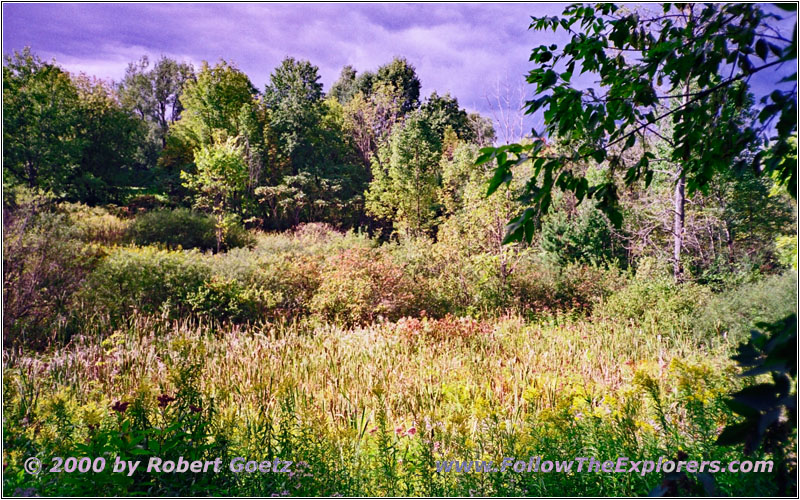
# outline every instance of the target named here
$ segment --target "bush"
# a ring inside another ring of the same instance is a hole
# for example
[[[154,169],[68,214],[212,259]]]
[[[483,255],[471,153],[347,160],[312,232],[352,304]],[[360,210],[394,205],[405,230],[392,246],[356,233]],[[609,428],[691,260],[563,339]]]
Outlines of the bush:
[[[678,332],[686,332],[691,330],[699,314],[712,295],[708,287],[692,283],[675,284],[670,278],[652,279],[642,279],[637,277],[629,285],[614,293],[595,310],[598,316],[623,320],[641,327],[648,326],[661,333]]]
[[[76,292],[81,287],[86,275],[98,261],[101,251],[97,246],[84,244],[77,238],[81,231],[70,225],[67,215],[51,212],[34,200],[4,214],[3,257],[3,339],[10,344],[25,344],[31,347],[42,347],[51,341],[68,326],[74,309]]]
[[[137,217],[130,229],[129,235],[133,242],[139,245],[162,245],[170,249],[190,249],[213,250],[217,248],[216,231],[216,220],[210,216],[185,209],[174,210],[159,210],[146,213]],[[226,221],[226,233],[223,245],[224,249],[248,246],[253,244],[252,236],[236,221]]]
[[[510,276],[510,289],[517,307],[522,312],[532,312],[538,314],[546,314],[559,311],[591,312],[596,305],[623,285],[624,279],[616,268],[604,269],[599,266],[573,263],[562,267],[535,256],[528,256],[516,264],[514,272]]]
[[[129,220],[122,219],[111,213],[107,209],[100,207],[91,207],[77,203],[64,203],[58,208],[68,215],[70,224],[74,226],[78,238],[87,242],[94,242],[109,245],[119,244],[123,242],[128,232],[130,224]]]
[[[188,301],[204,284],[211,273],[211,269],[202,255],[195,252],[184,252],[161,250],[151,247],[142,248],[119,248],[112,252],[97,268],[88,279],[84,292],[88,304],[94,304],[102,311],[117,319],[131,313],[140,312],[147,314],[162,314],[168,317],[175,317],[183,312],[190,312],[191,306]]]
[[[319,285],[319,265],[317,256],[308,256],[289,253],[275,253],[263,254],[244,249],[234,249],[227,253],[215,256],[212,262],[214,274],[225,280],[234,280],[241,286],[249,304],[251,317],[267,319],[297,317],[308,313],[310,301]]]
[[[324,264],[321,276],[321,283],[311,302],[311,310],[326,320],[341,322],[349,325],[369,323],[382,318],[392,320],[397,319],[416,310],[413,280],[405,274],[403,268],[396,264],[387,253],[378,249],[352,249],[328,258]]]
[[[248,289],[242,286],[239,282],[213,276],[207,280],[196,290],[187,294],[187,302],[194,313],[201,317],[217,320],[247,321],[256,319],[256,296]]]
[[[797,271],[789,270],[782,275],[766,277],[759,281],[743,284],[716,295],[703,306],[702,311],[695,319],[693,328],[699,338],[720,337],[730,337],[731,341],[738,342],[747,337],[753,325],[760,322],[773,322],[797,311]]]
[[[625,251],[621,244],[615,240],[609,221],[601,212],[591,205],[582,205],[574,217],[569,217],[565,211],[554,212],[547,217],[542,226],[540,241],[541,248],[560,264],[564,264],[576,262],[590,264],[607,264],[615,262],[625,263]]]

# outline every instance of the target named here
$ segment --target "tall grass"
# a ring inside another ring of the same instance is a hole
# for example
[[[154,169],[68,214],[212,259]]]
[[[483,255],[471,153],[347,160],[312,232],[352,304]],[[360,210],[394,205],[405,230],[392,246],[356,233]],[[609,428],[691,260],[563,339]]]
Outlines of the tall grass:
[[[724,403],[725,395],[741,385],[729,356],[755,320],[776,320],[796,308],[796,270],[718,294],[701,285],[683,285],[585,265],[550,267],[528,249],[513,255],[514,274],[503,274],[508,261],[489,254],[465,257],[438,241],[410,241],[380,246],[363,234],[340,234],[323,225],[308,225],[291,234],[256,234],[254,246],[218,253],[125,246],[118,236],[125,223],[99,213],[75,235],[73,230],[49,239],[18,227],[20,246],[7,239],[5,261],[69,327],[69,335],[55,336],[49,317],[20,316],[13,326],[26,336],[35,326],[59,341],[35,351],[23,343],[7,343],[3,358],[4,494],[77,495],[341,495],[510,496],[643,495],[662,482],[659,474],[436,473],[436,460],[493,460],[542,456],[563,461],[578,457],[649,459],[687,455],[693,460],[741,460],[740,450],[714,446],[719,430],[735,419]],[[23,473],[25,459],[72,455],[132,459],[188,457],[207,460],[240,456],[255,460],[279,458],[295,462],[293,474],[235,474],[226,469],[212,475],[94,474]],[[713,476],[718,494],[767,495],[775,490],[773,474],[741,475],[723,473]],[[37,285],[40,256],[63,255],[55,276],[75,276],[70,296],[57,303]],[[60,250],[87,239],[94,250],[91,263]],[[29,250],[14,260],[8,251],[18,247]]]

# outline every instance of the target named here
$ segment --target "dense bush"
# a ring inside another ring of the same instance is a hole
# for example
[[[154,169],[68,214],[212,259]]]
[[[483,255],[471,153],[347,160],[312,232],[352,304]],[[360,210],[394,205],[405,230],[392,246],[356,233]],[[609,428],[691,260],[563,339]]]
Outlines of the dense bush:
[[[119,248],[112,251],[90,276],[83,292],[88,307],[94,306],[107,313],[114,319],[133,313],[156,314],[172,317],[192,310],[188,300],[205,282],[210,275],[210,267],[203,256],[196,252],[181,252],[162,250],[151,247],[142,248]]]
[[[560,211],[550,214],[542,224],[539,242],[543,250],[551,256],[559,263],[563,264],[575,262],[600,265],[617,264],[625,264],[625,251],[620,242],[613,236],[610,223],[601,212],[589,204],[582,204],[571,218],[566,211]]]
[[[378,249],[372,250],[351,249],[330,257],[326,260],[320,277],[321,283],[312,299],[310,307],[312,311],[329,321],[342,322],[349,325],[360,323],[368,323],[381,318],[394,319],[415,312],[415,289],[413,281],[398,264],[392,261],[390,255]]]
[[[139,245],[162,245],[173,250],[177,248],[208,250],[216,249],[217,243],[215,231],[217,222],[213,217],[186,209],[176,209],[174,210],[159,210],[148,212],[138,216],[130,228],[129,235],[133,242]],[[239,223],[227,223],[222,249],[234,248],[252,245],[253,239]]]
[[[91,207],[86,205],[74,203],[64,203],[59,206],[59,210],[69,215],[69,224],[73,226],[78,238],[86,242],[94,242],[109,245],[119,244],[124,241],[128,233],[131,221],[118,217],[102,207]]]
[[[626,280],[617,268],[606,269],[600,266],[574,263],[562,266],[552,264],[546,259],[529,256],[518,263],[510,277],[510,286],[514,293],[514,300],[519,310],[541,315],[561,311],[578,311],[589,312],[596,304],[622,286]]]
[[[83,234],[80,228],[73,227],[65,214],[52,213],[47,207],[47,200],[38,198],[25,203],[15,210],[4,212],[3,260],[3,340],[9,344],[22,344],[32,347],[43,347],[68,328],[71,316],[76,306],[75,293],[82,285],[86,275],[102,255],[101,249],[94,245],[86,245],[79,239]]]
[[[617,318],[643,328],[648,328],[654,333],[686,332],[691,331],[699,313],[710,299],[712,295],[708,287],[692,283],[677,284],[669,278],[656,278],[644,279],[636,277],[629,285],[614,293],[595,310],[598,316],[609,318]]]

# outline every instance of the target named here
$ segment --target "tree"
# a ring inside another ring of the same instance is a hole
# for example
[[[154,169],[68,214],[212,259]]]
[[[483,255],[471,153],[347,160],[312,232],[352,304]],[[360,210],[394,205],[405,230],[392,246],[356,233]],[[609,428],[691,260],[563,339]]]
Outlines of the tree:
[[[66,181],[78,167],[85,140],[78,132],[81,117],[78,91],[68,74],[53,63],[45,63],[31,52],[29,47],[20,52],[16,52],[11,56],[6,56],[3,68],[3,163],[6,183],[23,183],[30,187],[39,187],[59,194]]]
[[[400,91],[402,97],[402,101],[400,106],[401,114],[405,114],[417,108],[419,104],[420,88],[420,81],[416,74],[415,68],[404,58],[394,58],[391,62],[378,68],[377,72],[372,83],[372,89],[376,89],[378,84],[382,83],[391,86]]]
[[[234,65],[222,60],[212,68],[205,60],[195,79],[189,79],[185,81],[182,95],[180,101],[183,107],[182,117],[178,124],[178,134],[195,144],[211,144],[217,131],[223,131],[230,137],[238,136],[240,129],[239,117],[243,107],[252,104],[257,92],[247,76]]]
[[[368,212],[377,217],[394,222],[395,228],[409,235],[419,236],[433,229],[438,210],[438,189],[441,183],[441,173],[439,167],[441,147],[441,139],[418,111],[408,116],[402,126],[395,128],[388,143],[379,149],[378,158],[373,163],[373,179],[366,196]]]
[[[171,127],[167,138],[166,145],[159,158],[159,165],[170,174],[171,178],[167,182],[175,182],[173,189],[178,189],[177,181],[179,173],[183,171],[192,172],[195,167],[193,163],[195,151],[204,146],[215,144],[220,137],[224,138],[241,137],[246,143],[245,152],[249,154],[252,150],[247,142],[249,127],[241,120],[255,112],[257,105],[255,98],[257,92],[247,76],[232,64],[222,60],[212,67],[205,61],[194,79],[186,79],[180,101],[183,107],[180,120]]]
[[[359,91],[343,106],[344,124],[347,131],[351,136],[364,164],[368,166],[378,150],[388,139],[394,126],[398,123],[401,118],[402,95],[400,91],[391,85],[380,84],[369,94]]]
[[[144,141],[146,132],[144,123],[120,105],[118,96],[113,86],[107,82],[80,75],[74,79],[79,96],[79,106],[80,118],[77,131],[83,142],[78,168],[66,182],[65,187],[69,198],[91,204],[113,201],[120,202],[130,186],[142,184],[141,176],[134,175],[144,165],[138,153],[140,146]]]
[[[491,119],[485,117],[477,113],[470,113],[467,117],[468,124],[472,132],[471,131],[475,144],[481,147],[487,147],[492,145],[496,139],[495,129]]]
[[[680,167],[675,186],[675,233],[681,235],[684,195],[707,190],[713,177],[745,159],[756,173],[773,172],[793,195],[796,191],[796,166],[785,160],[791,152],[790,136],[796,129],[796,89],[775,90],[760,100],[764,106],[757,118],[740,126],[737,114],[722,112],[729,102],[740,108],[751,89],[748,82],[752,75],[796,59],[796,39],[788,40],[766,25],[771,16],[754,4],[664,4],[664,14],[642,15],[636,12],[625,13],[613,4],[586,5],[576,4],[566,8],[562,17],[534,18],[531,27],[537,30],[564,28],[572,34],[571,40],[559,53],[557,45],[535,47],[530,59],[539,65],[529,73],[528,81],[536,86],[537,98],[528,102],[527,113],[544,110],[545,132],[550,138],[571,141],[573,153],[556,156],[545,155],[542,140],[528,145],[514,144],[483,150],[477,162],[484,163],[497,158],[497,167],[488,189],[489,195],[512,177],[512,167],[532,160],[534,169],[522,200],[532,206],[510,222],[506,241],[532,239],[534,214],[548,211],[554,186],[574,193],[579,201],[593,197],[616,226],[621,222],[616,184],[612,180],[591,187],[585,177],[573,174],[571,164],[589,159],[614,171],[624,167],[627,186],[641,179],[648,185],[653,177],[656,157],[647,145],[655,138],[669,142],[673,153],[667,160]],[[570,82],[576,69],[598,75],[603,92],[578,88]],[[765,148],[751,159],[741,154],[757,140]],[[623,163],[623,154],[639,142],[641,146],[639,157]],[[659,129],[669,120],[672,128],[668,138]],[[680,259],[674,257],[676,277],[680,275]],[[765,140],[776,118],[775,135]],[[676,235],[676,254],[682,243]],[[574,30],[576,24],[583,28],[582,33]],[[784,80],[796,81],[796,74]]]
[[[350,101],[358,90],[357,81],[357,71],[350,65],[343,66],[343,68],[337,81],[333,83],[329,92],[328,96],[336,100],[343,105]]]
[[[469,142],[475,140],[474,134],[469,122],[467,113],[459,107],[458,100],[448,94],[440,96],[434,90],[428,98],[425,103],[421,106],[420,111],[436,133],[443,137],[445,129],[449,127],[457,134],[459,138]]]
[[[312,164],[314,152],[311,140],[312,131],[316,128],[322,115],[322,85],[319,81],[318,68],[307,61],[299,61],[290,57],[285,59],[272,73],[264,94],[264,102],[269,112],[270,127],[275,139],[280,157],[289,162],[291,175],[295,175]]]
[[[243,148],[238,143],[238,138],[229,137],[223,141],[219,137],[214,143],[201,146],[194,154],[194,160],[196,167],[196,173],[181,172],[181,177],[184,181],[184,185],[195,192],[195,204],[198,208],[209,210],[217,219],[216,231],[217,243],[217,252],[219,252],[225,237],[227,223],[226,214],[233,209],[233,199],[244,191],[248,177],[248,169],[243,156]]]
[[[183,107],[180,99],[185,82],[194,78],[194,70],[191,64],[178,62],[163,55],[150,69],[150,62],[148,56],[143,56],[139,61],[129,64],[125,76],[119,86],[120,100],[124,106],[134,111],[144,120],[151,122],[154,126],[156,131],[155,135],[162,148],[166,146],[167,135],[170,126],[180,118]]]

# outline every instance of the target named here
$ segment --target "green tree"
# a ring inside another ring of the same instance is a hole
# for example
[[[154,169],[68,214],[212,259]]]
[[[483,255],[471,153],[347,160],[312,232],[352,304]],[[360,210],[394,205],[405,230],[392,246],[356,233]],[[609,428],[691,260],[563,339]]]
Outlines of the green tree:
[[[248,171],[242,146],[238,142],[238,138],[227,137],[224,141],[218,138],[213,144],[205,144],[194,152],[194,160],[196,167],[196,173],[181,172],[181,177],[184,181],[184,185],[195,193],[195,207],[210,211],[217,219],[216,233],[218,253],[224,240],[227,226],[231,219],[226,215],[234,209],[234,199],[245,190],[248,177]]]
[[[328,96],[343,105],[350,101],[359,89],[357,83],[357,71],[350,65],[343,66],[343,68],[337,81],[333,83],[329,92]]]
[[[21,52],[17,52],[4,58],[3,75],[3,163],[5,184],[25,184],[30,187],[39,187],[62,195],[62,187],[78,167],[84,145],[84,139],[78,131],[81,117],[78,91],[68,74],[53,63],[46,63],[33,54],[28,47]]]
[[[484,149],[477,162],[485,163],[497,158],[497,167],[489,186],[489,194],[511,179],[513,167],[532,160],[534,169],[522,200],[532,206],[510,222],[507,241],[532,238],[534,214],[548,211],[554,186],[574,193],[579,201],[593,197],[616,225],[621,222],[616,185],[613,180],[590,186],[586,178],[575,174],[572,167],[576,162],[591,160],[613,170],[625,169],[624,182],[629,185],[642,178],[647,186],[653,177],[656,157],[648,145],[654,138],[668,141],[673,152],[668,160],[679,167],[675,188],[675,227],[682,228],[685,194],[707,190],[716,173],[728,171],[735,162],[746,159],[756,171],[775,172],[794,197],[796,189],[796,166],[786,160],[792,148],[789,138],[796,129],[796,89],[774,91],[760,101],[764,106],[756,119],[741,123],[740,115],[723,110],[741,109],[748,97],[750,76],[796,59],[796,39],[788,40],[770,29],[767,22],[771,16],[754,4],[664,4],[664,13],[652,15],[622,10],[614,4],[574,4],[565,9],[562,17],[534,18],[530,28],[540,30],[565,28],[573,37],[559,52],[557,44],[534,48],[530,59],[537,64],[527,78],[536,88],[537,97],[528,103],[529,114],[544,109],[545,133],[552,139],[570,141],[572,152],[550,156],[543,141]],[[599,74],[601,90],[577,88],[571,81],[574,72]],[[762,141],[765,150],[751,158],[741,154],[756,141]],[[775,135],[765,140],[761,137],[774,125]],[[669,137],[662,135],[665,122],[671,126]],[[676,276],[680,274],[679,258],[675,258]],[[677,254],[682,242],[676,239],[675,245]],[[783,80],[796,81],[796,74]]]
[[[119,104],[119,98],[113,86],[106,82],[81,75],[73,79],[79,94],[79,104],[80,120],[76,131],[83,141],[78,167],[62,188],[68,193],[68,198],[94,204],[112,201],[120,202],[130,186],[142,184],[141,170],[144,165],[139,154],[140,147],[145,139],[146,130],[143,122]]]
[[[291,175],[296,175],[311,165],[315,156],[312,141],[312,135],[322,116],[322,85],[319,81],[318,68],[307,61],[299,61],[290,57],[285,59],[272,73],[264,94],[264,102],[269,111],[270,127],[275,139],[280,157],[289,162]]]
[[[240,114],[244,106],[251,105],[257,92],[247,76],[232,64],[222,60],[212,68],[207,62],[203,62],[202,66],[195,79],[188,79],[184,82],[183,91],[180,101],[184,108],[177,126],[178,135],[196,145],[211,144],[217,131],[223,131],[230,137],[236,137],[240,131]]]
[[[194,78],[194,70],[191,64],[178,62],[163,55],[151,68],[148,56],[143,56],[140,60],[129,64],[125,76],[119,86],[119,92],[120,100],[123,106],[136,112],[141,118],[152,124],[155,140],[159,142],[162,149],[166,146],[167,135],[170,126],[180,118],[183,107],[180,99],[185,82]]]
[[[420,89],[421,85],[415,69],[405,58],[396,57],[389,63],[378,68],[377,72],[372,83],[372,88],[375,89],[377,85],[381,83],[392,86],[401,92],[402,99],[400,107],[402,115],[408,113],[419,106]]]
[[[475,135],[471,127],[467,113],[459,107],[458,100],[448,94],[440,96],[434,90],[420,108],[423,115],[437,134],[444,138],[444,130],[449,127],[457,134],[460,139],[470,142],[475,140]]]
[[[186,195],[180,189],[179,179],[182,171],[193,172],[195,168],[194,161],[195,151],[204,146],[216,144],[218,138],[241,137],[246,141],[245,154],[249,154],[255,150],[248,147],[252,128],[250,123],[243,123],[243,117],[249,118],[259,108],[255,97],[257,92],[246,75],[233,65],[223,60],[212,67],[205,61],[196,76],[185,81],[180,101],[183,107],[180,120],[170,127],[165,147],[159,158],[159,164],[168,174],[165,180],[173,194]]]
[[[439,163],[441,152],[441,139],[419,112],[415,112],[408,115],[402,125],[395,128],[387,144],[380,148],[377,157],[372,163],[373,178],[366,196],[368,212],[381,219],[393,221],[396,229],[406,234],[417,236],[430,232],[434,227],[439,210],[438,191],[441,181]]]
[[[369,95],[359,90],[343,107],[344,126],[347,132],[351,137],[365,165],[369,165],[373,157],[377,152],[379,147],[386,143],[394,126],[398,123],[402,115],[401,107],[402,103],[402,96],[399,90],[390,85],[380,84]]]

